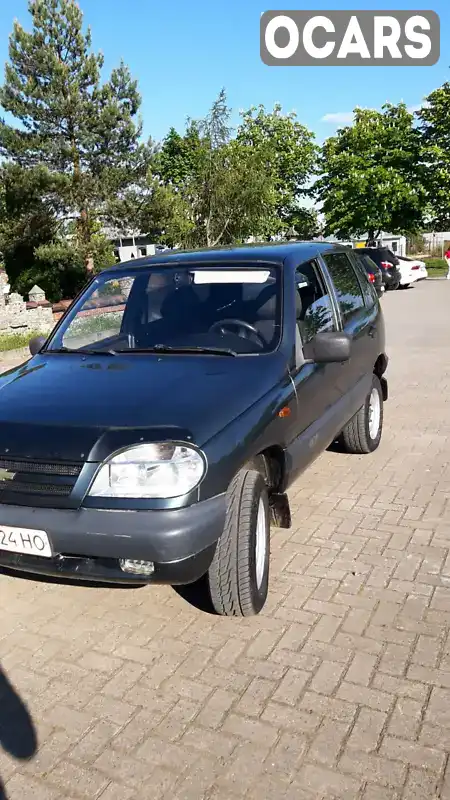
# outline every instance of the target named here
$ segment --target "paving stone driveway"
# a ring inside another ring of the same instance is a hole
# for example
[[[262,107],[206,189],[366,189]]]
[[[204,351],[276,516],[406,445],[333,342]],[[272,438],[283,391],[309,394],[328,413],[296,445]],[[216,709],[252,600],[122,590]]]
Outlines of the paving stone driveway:
[[[118,590],[71,587],[0,575],[0,777],[7,800],[57,800],[64,797],[109,800],[234,800],[308,800],[330,798],[377,800],[450,799],[450,633],[450,283],[431,281],[384,298],[391,364],[389,370],[391,397],[387,405],[383,443],[376,455],[359,457],[326,453],[298,482],[291,494],[295,512],[293,529],[274,532],[270,603],[262,616],[246,621],[218,618],[197,610],[169,588]]]

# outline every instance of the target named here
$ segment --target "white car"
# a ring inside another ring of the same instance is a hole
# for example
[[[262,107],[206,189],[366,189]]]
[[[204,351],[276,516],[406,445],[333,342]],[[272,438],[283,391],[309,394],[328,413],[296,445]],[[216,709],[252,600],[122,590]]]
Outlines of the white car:
[[[428,278],[428,274],[425,262],[404,256],[397,255],[398,262],[398,267],[401,273],[400,287],[405,288],[414,282]]]

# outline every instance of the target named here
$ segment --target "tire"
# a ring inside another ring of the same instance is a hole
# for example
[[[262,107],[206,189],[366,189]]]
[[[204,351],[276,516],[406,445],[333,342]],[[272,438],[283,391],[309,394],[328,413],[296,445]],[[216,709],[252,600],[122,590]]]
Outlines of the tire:
[[[408,284],[400,284],[399,289],[408,289],[410,287],[410,283],[406,283]]]
[[[268,595],[270,550],[270,523],[268,493],[266,483],[262,475],[258,471],[242,469],[235,477],[228,490],[227,512],[223,534],[218,541],[214,557],[207,574],[212,604],[219,615],[244,617],[256,615],[262,610]]]
[[[383,397],[381,384],[379,378],[373,374],[371,389],[364,404],[342,431],[340,439],[346,452],[350,454],[368,454],[374,452],[378,447],[381,439],[383,424]],[[373,421],[373,413],[378,420],[378,426],[371,429],[371,420]]]

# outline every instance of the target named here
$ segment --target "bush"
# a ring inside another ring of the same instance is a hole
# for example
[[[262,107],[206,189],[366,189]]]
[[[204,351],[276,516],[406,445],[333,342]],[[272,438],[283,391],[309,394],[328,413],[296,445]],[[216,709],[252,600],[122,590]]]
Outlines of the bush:
[[[96,273],[113,266],[116,264],[116,259],[114,255],[114,249],[110,241],[102,235],[98,234],[94,236],[93,243],[94,268]]]
[[[77,293],[81,290],[90,277],[86,270],[84,253],[75,246],[66,241],[57,241],[37,246],[32,254],[15,252],[14,256],[15,260],[14,267],[6,263],[7,273],[11,280],[12,289],[27,297],[29,291],[36,284],[45,291],[47,300],[54,303],[64,299],[73,299]],[[93,252],[95,273],[116,264],[111,243],[101,235],[95,235],[93,242]]]
[[[62,299],[71,299],[82,287],[87,280],[86,271],[82,256],[65,242],[58,242],[39,246],[34,252],[34,265],[22,271],[16,280],[15,288],[25,297],[35,283],[45,291],[47,299],[51,302],[57,302]]]
[[[448,268],[445,259],[434,257],[424,257],[420,260],[423,260],[427,267],[426,268],[447,270]]]

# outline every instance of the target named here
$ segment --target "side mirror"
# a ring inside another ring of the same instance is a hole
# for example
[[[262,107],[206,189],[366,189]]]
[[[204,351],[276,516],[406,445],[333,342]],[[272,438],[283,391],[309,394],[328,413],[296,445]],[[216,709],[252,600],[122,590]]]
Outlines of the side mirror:
[[[317,363],[331,363],[344,362],[349,360],[351,352],[351,339],[347,334],[340,332],[318,332],[310,344],[311,346],[311,359]]]
[[[29,349],[32,356],[33,356],[40,352],[46,341],[47,337],[43,336],[36,336],[31,339],[29,343]]]

